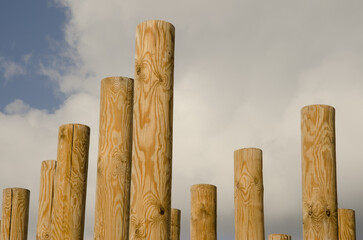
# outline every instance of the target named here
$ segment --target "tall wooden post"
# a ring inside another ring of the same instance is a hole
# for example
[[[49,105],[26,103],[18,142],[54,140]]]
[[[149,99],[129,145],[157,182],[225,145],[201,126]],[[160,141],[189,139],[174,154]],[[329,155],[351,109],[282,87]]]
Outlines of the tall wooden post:
[[[191,187],[191,207],[190,236],[190,240],[202,240],[206,239],[211,240],[217,240],[217,190],[216,186],[207,184],[198,184]]]
[[[291,236],[290,235],[282,234],[270,234],[268,238],[268,240],[291,240]]]
[[[339,208],[338,211],[338,224],[339,240],[356,240],[356,232],[355,215],[355,211],[351,209],[343,209]]]
[[[52,240],[63,240],[67,239],[74,240],[83,240],[84,224],[87,178],[88,162],[88,157],[90,130],[88,126],[77,124],[66,124],[59,127],[57,162],[55,191],[53,205],[51,234]]]
[[[99,136],[99,146],[97,174],[97,187],[95,216],[94,239],[101,240],[128,240],[129,216],[130,193],[131,171],[132,118],[133,90],[133,79],[122,77],[110,77],[102,80],[101,85],[100,119]]]
[[[335,111],[333,107],[325,105],[312,105],[302,108],[301,113],[302,155],[302,172],[303,218],[303,239],[308,240],[314,239],[317,240],[338,240],[338,224],[336,174],[336,160],[335,137]]]
[[[252,148],[245,148],[234,151],[234,193],[235,215],[235,240],[248,240],[252,239],[257,240],[264,240],[264,214],[263,191],[262,157],[262,152],[260,149]]]
[[[41,174],[40,183],[39,198],[38,217],[36,237],[37,240],[51,240],[51,222],[53,206],[54,188],[55,182],[56,160],[48,160],[42,162],[41,167]]]
[[[171,219],[170,228],[171,226],[170,235],[170,240],[180,240],[180,229],[181,211],[178,209],[172,208],[171,211]]]
[[[3,190],[2,214],[1,229],[1,240],[14,240],[12,239],[21,240],[26,240],[27,238],[28,227],[29,205],[30,191],[26,189],[20,188],[8,188]]]
[[[129,239],[148,239],[169,240],[170,234],[170,226],[172,162],[173,102],[173,79],[174,57],[174,28],[172,24],[162,21],[152,20],[138,24],[136,36],[136,52],[134,94],[132,163],[130,228]]]

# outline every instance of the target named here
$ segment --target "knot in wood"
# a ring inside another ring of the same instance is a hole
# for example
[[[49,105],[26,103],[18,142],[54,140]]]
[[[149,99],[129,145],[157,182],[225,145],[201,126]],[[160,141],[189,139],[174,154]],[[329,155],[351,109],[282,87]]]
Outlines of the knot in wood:
[[[331,213],[329,209],[326,210],[326,214],[329,218],[330,217]]]

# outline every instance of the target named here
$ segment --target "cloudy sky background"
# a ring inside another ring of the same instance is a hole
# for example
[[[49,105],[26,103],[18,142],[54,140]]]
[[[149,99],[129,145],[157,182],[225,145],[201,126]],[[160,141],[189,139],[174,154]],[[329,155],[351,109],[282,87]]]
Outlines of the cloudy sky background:
[[[100,80],[109,76],[134,76],[135,28],[139,22],[150,19],[161,19],[173,23],[176,29],[173,168],[173,206],[182,210],[182,239],[189,239],[190,186],[197,183],[209,183],[218,186],[218,238],[225,240],[234,239],[233,190],[233,150],[246,147],[257,147],[263,150],[265,201],[265,235],[276,232],[291,234],[294,239],[302,239],[301,200],[300,111],[304,105],[320,103],[336,107],[337,166],[339,207],[356,209],[357,239],[363,238],[363,191],[361,187],[363,163],[362,139],[363,131],[363,2],[358,0],[336,1],[247,0],[235,1],[193,0],[177,1],[134,1],[130,0],[84,1],[51,0],[25,1],[1,1],[0,9],[0,188],[23,187],[31,190],[29,239],[35,239],[41,161],[56,158],[58,128],[61,124],[77,122],[91,126],[91,138],[88,180],[85,239],[92,239],[93,234],[98,136]]]

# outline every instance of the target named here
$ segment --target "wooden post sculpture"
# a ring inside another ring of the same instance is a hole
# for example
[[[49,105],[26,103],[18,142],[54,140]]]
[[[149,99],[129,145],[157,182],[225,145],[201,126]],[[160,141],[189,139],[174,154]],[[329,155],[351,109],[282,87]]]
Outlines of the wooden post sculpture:
[[[302,174],[303,208],[303,240],[338,240],[338,224],[336,180],[336,161],[335,138],[335,111],[333,107],[322,105],[313,105],[302,108],[301,113],[302,152]]]
[[[3,190],[2,214],[1,229],[1,240],[14,240],[12,239],[21,240],[26,240],[27,238],[28,227],[29,205],[30,191],[26,189],[20,188],[8,188]]]
[[[355,215],[355,211],[351,209],[343,209],[339,208],[338,211],[338,224],[339,240],[356,240],[356,232]]]
[[[99,138],[99,146],[97,174],[97,184],[96,203],[94,237],[95,240],[128,240],[130,191],[131,173],[132,116],[133,92],[133,80],[129,78],[119,77],[110,77],[102,80],[101,85],[100,119]]]
[[[212,240],[216,240],[217,238],[217,190],[216,186],[211,185],[207,184],[198,184],[191,187],[191,215],[190,228],[191,240],[206,240],[204,239]]]
[[[234,193],[235,215],[235,240],[248,240],[252,239],[257,240],[264,240],[264,215],[263,192],[262,156],[262,152],[260,149],[252,148],[238,149],[234,153]]]
[[[282,234],[270,234],[268,238],[268,240],[291,240],[291,236],[290,235]]]
[[[170,23],[153,20],[144,22],[138,25],[136,36],[136,54],[134,92],[132,164],[131,191],[130,228],[129,239],[169,240],[170,236],[171,185],[172,159],[173,105],[173,79],[174,57],[174,28]]]
[[[180,240],[180,229],[181,211],[178,209],[171,208],[171,219],[170,228],[171,226],[170,235],[170,240]]]
[[[51,234],[52,240],[63,240],[67,239],[72,240],[83,240],[85,207],[87,179],[88,161],[88,157],[90,130],[88,126],[77,124],[67,124],[60,126],[59,130],[58,141],[57,164],[55,186],[55,190],[53,205]]]
[[[41,173],[40,184],[39,197],[38,220],[37,225],[36,240],[51,240],[51,222],[53,206],[55,172],[56,170],[56,160],[48,160],[42,162],[41,167]]]

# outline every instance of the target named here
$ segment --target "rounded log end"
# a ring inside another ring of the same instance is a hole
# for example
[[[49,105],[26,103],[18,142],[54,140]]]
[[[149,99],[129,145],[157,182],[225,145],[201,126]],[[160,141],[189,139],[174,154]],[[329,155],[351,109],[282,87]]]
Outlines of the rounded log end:
[[[142,22],[137,25],[137,28],[145,26],[153,26],[151,25],[160,26],[168,26],[171,30],[175,31],[175,29],[174,25],[169,22],[162,20],[147,20]]]
[[[307,105],[301,108],[301,114],[302,114],[313,111],[315,112],[318,109],[324,109],[329,110],[335,112],[335,108],[333,106],[322,104],[315,104],[311,105]]]
[[[216,191],[217,189],[218,188],[214,185],[208,184],[195,184],[191,186],[191,192],[199,190]]]

